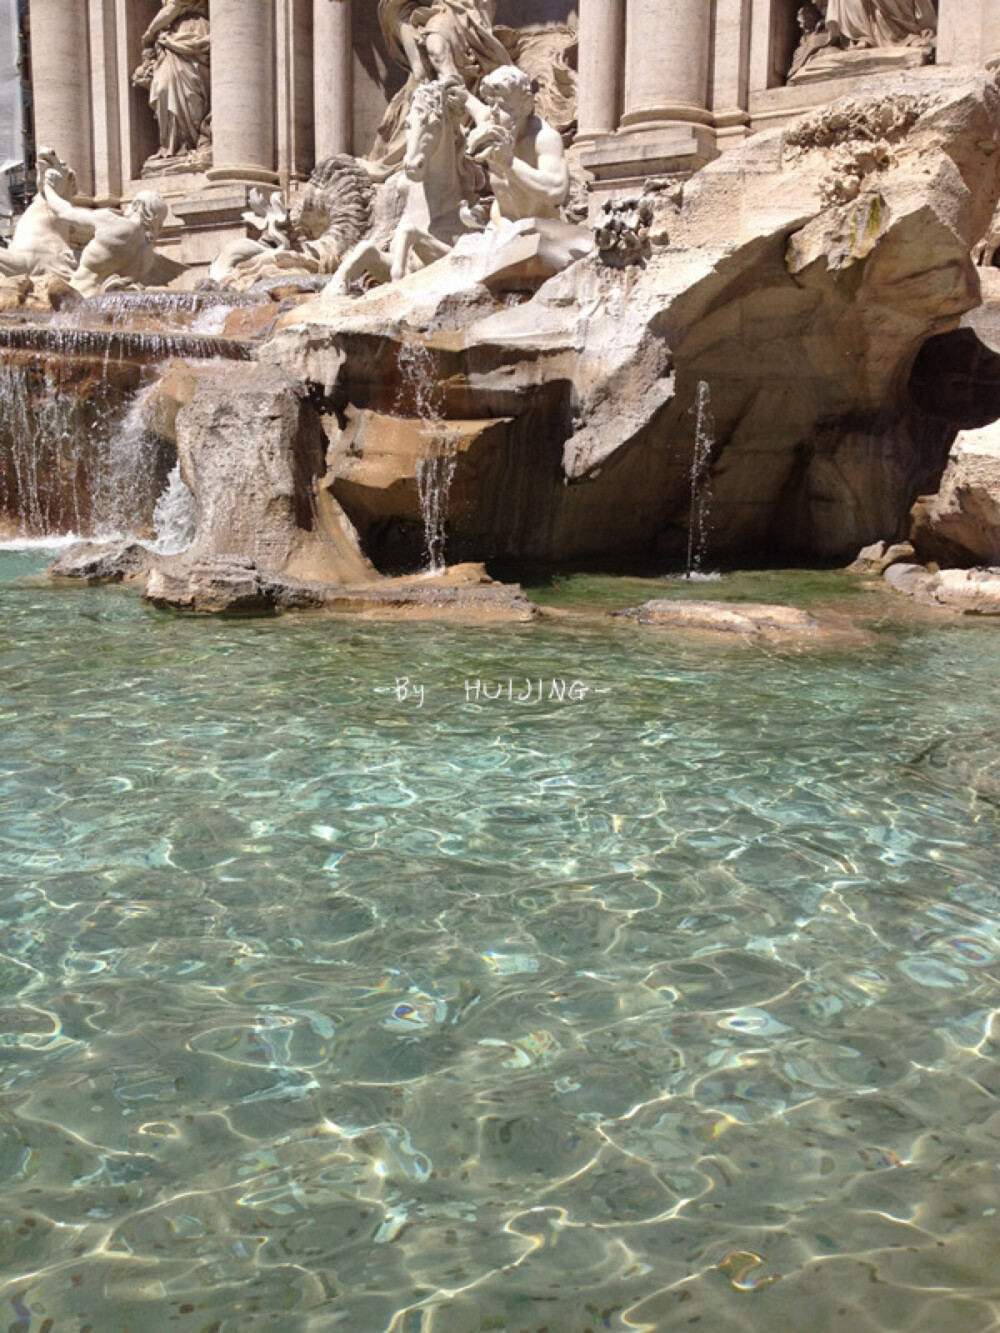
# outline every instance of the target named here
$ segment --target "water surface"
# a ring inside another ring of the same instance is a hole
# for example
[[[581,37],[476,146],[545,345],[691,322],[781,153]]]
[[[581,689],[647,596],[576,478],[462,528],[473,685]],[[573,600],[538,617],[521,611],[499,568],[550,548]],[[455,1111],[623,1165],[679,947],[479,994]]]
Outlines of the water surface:
[[[836,575],[725,580],[709,594],[874,607],[868,646],[816,653],[578,622],[485,630],[291,617],[261,622],[185,620],[147,610],[128,590],[49,587],[33,551],[0,555],[0,1301],[11,1333],[283,1330],[418,1333],[657,1331],[972,1333],[997,1327],[1000,1175],[998,808],[974,792],[978,764],[998,750],[997,625],[904,620]],[[652,587],[596,582],[564,599],[632,605]]]

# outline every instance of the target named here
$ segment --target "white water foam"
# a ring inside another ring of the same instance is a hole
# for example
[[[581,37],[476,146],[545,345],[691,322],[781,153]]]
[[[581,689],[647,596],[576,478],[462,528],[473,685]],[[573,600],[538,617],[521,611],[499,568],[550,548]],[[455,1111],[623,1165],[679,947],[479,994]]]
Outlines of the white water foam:
[[[58,535],[53,535],[31,538],[13,538],[0,541],[0,552],[11,552],[54,551],[64,549],[78,542],[88,539],[74,533]]]

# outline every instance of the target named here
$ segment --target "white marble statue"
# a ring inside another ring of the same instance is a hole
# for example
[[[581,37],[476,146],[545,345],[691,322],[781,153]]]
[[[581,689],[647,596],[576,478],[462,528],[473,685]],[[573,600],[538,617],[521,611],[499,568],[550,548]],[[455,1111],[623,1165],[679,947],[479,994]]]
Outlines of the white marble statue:
[[[394,281],[445,256],[467,229],[466,206],[476,192],[476,169],[464,155],[462,124],[466,111],[466,93],[461,80],[451,76],[416,86],[406,122],[406,140],[402,171],[387,188],[401,191],[401,216],[386,250],[373,241],[362,241],[346,258],[326,289],[330,295],[344,294],[364,276],[379,282]]]
[[[407,115],[417,86],[442,77],[462,80],[463,85],[475,92],[484,76],[510,60],[508,51],[492,31],[496,0],[379,0],[378,16],[387,47],[393,59],[410,73],[406,84],[391,101],[365,164],[374,180],[384,180],[400,167],[405,150]]]
[[[199,158],[207,156],[210,140],[209,114],[210,104],[210,29],[206,0],[166,0],[143,36],[143,60],[133,76],[134,85],[149,90],[149,101],[158,125],[160,147],[145,165],[144,174],[157,174],[171,170],[194,169],[205,164]]]
[[[460,77],[467,87],[477,82],[488,72],[509,59],[506,49],[493,34],[496,0],[379,0],[379,20],[390,54],[420,82],[443,77]]]
[[[225,245],[211,267],[209,277],[220,285],[246,287],[261,278],[276,275],[283,271],[293,271],[305,274],[318,272],[319,266],[315,258],[299,252],[296,231],[282,194],[274,191],[268,198],[260,190],[252,189],[249,196],[249,207],[242,217],[247,226],[258,233],[257,238],[247,237],[234,239]]]
[[[84,244],[83,238],[76,233],[70,221],[54,212],[43,191],[37,195],[17,224],[9,246],[0,250],[0,276],[27,277],[53,275],[69,281],[75,271],[77,260],[74,244]],[[70,200],[77,189],[74,171],[50,148],[41,148],[37,154],[37,171],[51,181],[51,189],[62,200]]]
[[[59,176],[55,170],[45,172],[43,188],[46,203],[56,216],[86,240],[70,283],[84,297],[127,288],[165,285],[185,270],[184,266],[158,253],[153,246],[167,217],[168,207],[163,197],[152,191],[140,191],[122,213],[109,209],[77,207],[59,193]]]
[[[825,0],[825,4],[808,0],[798,10],[798,22],[802,35],[789,69],[788,82],[793,84],[842,75],[861,74],[887,67],[903,68],[933,59],[938,22],[935,0]]]
[[[479,97],[467,92],[465,102],[475,124],[466,144],[469,156],[488,170],[494,201],[491,220],[496,225],[533,218],[557,219],[570,191],[569,167],[561,134],[537,115],[531,79],[515,65],[505,65],[492,72],[480,84]]]
[[[825,20],[827,29],[835,42],[853,47],[876,48],[932,42],[937,30],[937,15],[934,0],[827,0]]]

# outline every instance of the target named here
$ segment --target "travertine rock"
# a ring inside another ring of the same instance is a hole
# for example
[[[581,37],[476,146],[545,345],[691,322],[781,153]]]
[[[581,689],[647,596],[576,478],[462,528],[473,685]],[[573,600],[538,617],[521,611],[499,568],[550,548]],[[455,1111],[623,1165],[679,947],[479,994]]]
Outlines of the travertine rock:
[[[198,561],[183,557],[158,562],[149,577],[145,592],[146,601],[164,608],[201,614],[260,615],[286,610],[325,610],[339,613],[398,619],[444,619],[484,623],[529,621],[538,612],[518,587],[480,579],[445,579],[415,582],[380,580],[357,586],[344,586],[297,579],[259,568],[253,560],[235,556],[219,556]]]
[[[669,247],[654,247],[645,266],[616,271],[585,257],[538,287],[522,281],[516,263],[488,277],[474,237],[428,268],[350,301],[329,292],[286,315],[264,355],[304,378],[338,406],[395,415],[401,353],[416,340],[427,346],[430,378],[446,421],[504,420],[498,473],[452,517],[469,533],[490,531],[490,554],[562,559],[628,553],[667,556],[686,550],[698,386],[707,384],[716,425],[707,484],[711,489],[709,557],[724,552],[796,551],[847,561],[871,541],[904,539],[913,499],[936,488],[959,420],[949,384],[930,411],[908,385],[911,368],[927,341],[955,329],[980,300],[979,277],[969,251],[988,226],[1000,194],[1000,94],[990,74],[927,69],[916,79],[897,75],[788,129],[756,135],[678,188],[654,194],[653,232],[669,231]],[[357,493],[348,510],[365,531],[374,528],[367,498]],[[843,192],[831,187],[834,168],[851,177]],[[526,473],[520,463],[533,446],[540,464]],[[472,291],[481,314],[462,306]],[[498,304],[483,310],[484,289]],[[479,556],[473,540],[462,553]]]
[[[197,376],[192,400],[179,411],[176,420],[177,447],[182,477],[196,498],[198,514],[194,542],[186,557],[190,563],[231,555],[275,573],[301,579],[342,584],[363,583],[372,579],[374,571],[359,549],[354,531],[334,500],[316,485],[325,473],[325,443],[318,419],[307,401],[305,389],[276,368],[234,363]]]
[[[912,563],[916,554],[913,545],[908,542],[889,544],[883,541],[879,541],[863,548],[855,559],[848,567],[848,572],[864,574],[882,574],[893,564]]]
[[[884,576],[887,583],[896,590],[904,593],[920,603],[978,615],[1000,615],[1000,568],[954,569],[934,571],[917,564],[897,564],[887,569]]]
[[[816,632],[820,626],[818,620],[808,613],[795,608],[767,604],[655,599],[635,608],[614,614],[636,620],[639,624],[713,630],[741,634],[759,634],[770,632],[797,634]]]
[[[991,565],[1000,564],[1000,421],[979,430],[962,432],[956,441],[938,493],[918,500],[912,512],[912,540],[920,560],[950,566]]]
[[[134,542],[101,543],[97,542],[81,542],[71,546],[61,553],[49,570],[50,576],[94,583],[132,581],[143,578],[151,569],[155,558],[148,549]]]

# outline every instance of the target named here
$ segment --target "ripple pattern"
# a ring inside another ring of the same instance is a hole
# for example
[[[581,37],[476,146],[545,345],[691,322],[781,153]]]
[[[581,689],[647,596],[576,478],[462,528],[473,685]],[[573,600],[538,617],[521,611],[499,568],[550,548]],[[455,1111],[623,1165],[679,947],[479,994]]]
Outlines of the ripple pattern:
[[[484,631],[287,618],[274,623],[190,622],[147,611],[126,590],[56,590],[34,581],[38,556],[3,554],[0,569],[0,1327],[15,1333],[136,1333],[167,1328],[212,1333],[277,1328],[289,1333],[650,1333],[700,1327],[718,1333],[975,1333],[999,1326],[1000,939],[997,812],[953,755],[996,732],[995,627],[887,626],[861,651],[806,655],[569,624]],[[465,679],[579,679],[611,692],[523,707],[503,700],[465,703]],[[402,676],[427,683],[422,708],[388,689]]]

